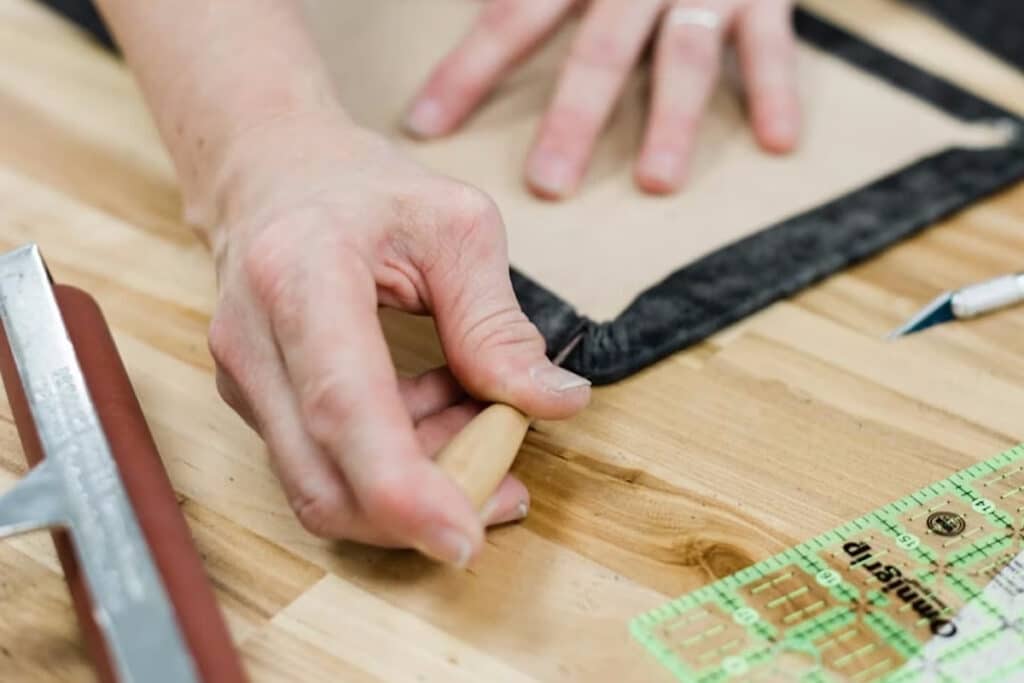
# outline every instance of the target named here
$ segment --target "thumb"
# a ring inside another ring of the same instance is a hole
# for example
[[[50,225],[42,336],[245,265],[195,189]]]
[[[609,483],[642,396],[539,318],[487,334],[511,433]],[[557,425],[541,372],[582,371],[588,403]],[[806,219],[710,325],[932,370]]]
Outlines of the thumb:
[[[463,208],[452,224],[436,233],[438,239],[453,239],[448,243],[456,247],[438,250],[448,262],[427,270],[427,283],[440,338],[450,368],[456,378],[469,393],[479,399],[509,404],[534,417],[556,419],[568,417],[586,405],[590,396],[590,381],[555,365],[547,357],[545,340],[519,307],[511,284],[504,227],[497,209],[490,200],[481,195],[481,200],[472,202],[469,210]]]

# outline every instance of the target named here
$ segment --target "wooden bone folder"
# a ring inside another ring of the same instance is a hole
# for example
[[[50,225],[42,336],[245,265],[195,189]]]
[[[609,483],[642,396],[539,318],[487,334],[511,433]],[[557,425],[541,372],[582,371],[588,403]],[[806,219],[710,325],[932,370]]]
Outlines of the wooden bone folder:
[[[81,290],[51,282],[38,249],[32,244],[0,256],[0,370],[26,458],[34,468],[0,499],[0,537],[50,528],[98,679],[104,683],[245,683],[245,676],[140,407],[101,311],[93,299]]]

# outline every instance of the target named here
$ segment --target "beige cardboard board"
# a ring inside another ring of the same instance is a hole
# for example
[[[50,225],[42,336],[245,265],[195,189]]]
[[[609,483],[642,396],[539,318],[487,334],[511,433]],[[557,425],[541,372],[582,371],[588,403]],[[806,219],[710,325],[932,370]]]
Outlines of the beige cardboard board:
[[[446,139],[426,143],[410,140],[400,133],[400,121],[409,100],[430,70],[471,24],[481,4],[465,0],[307,0],[308,10],[319,42],[336,77],[343,101],[358,121],[390,135],[428,166],[483,188],[497,200],[507,223],[512,264],[574,305],[583,314],[599,320],[615,317],[638,293],[676,269],[716,249],[792,215],[814,207],[921,158],[954,145],[986,145],[1000,140],[991,128],[967,125],[862,70],[809,46],[800,46],[799,73],[805,120],[804,136],[796,154],[776,157],[759,150],[746,123],[738,77],[732,68],[714,98],[703,126],[689,185],[682,193],[668,198],[645,196],[632,183],[632,164],[643,130],[648,87],[642,68],[632,80],[595,156],[593,167],[577,198],[556,204],[530,196],[521,179],[524,159],[555,82],[574,28],[568,25],[556,39],[509,77],[464,130]]]

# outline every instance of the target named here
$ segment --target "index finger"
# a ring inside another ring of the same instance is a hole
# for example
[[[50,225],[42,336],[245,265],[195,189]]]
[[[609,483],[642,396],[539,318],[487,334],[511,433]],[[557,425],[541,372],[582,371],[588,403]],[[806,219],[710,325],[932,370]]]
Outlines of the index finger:
[[[527,163],[527,182],[536,194],[553,199],[562,198],[572,193],[582,179],[596,140],[609,117],[629,75],[636,63],[658,16],[662,0],[597,0],[587,13],[563,70],[550,108],[545,116]]]
[[[376,289],[372,274],[356,250],[341,245],[333,254],[304,255],[301,268],[281,267],[279,249],[259,269],[253,285],[267,310],[292,388],[300,404],[305,429],[341,469],[367,519],[382,532],[447,563],[464,567],[482,544],[482,526],[468,499],[422,451],[400,394],[397,379],[376,314]]]
[[[414,102],[406,121],[411,132],[422,137],[432,137],[447,134],[458,126],[511,68],[534,48],[547,33],[555,27],[577,0],[492,0],[481,12],[477,21],[466,37],[435,69]]]

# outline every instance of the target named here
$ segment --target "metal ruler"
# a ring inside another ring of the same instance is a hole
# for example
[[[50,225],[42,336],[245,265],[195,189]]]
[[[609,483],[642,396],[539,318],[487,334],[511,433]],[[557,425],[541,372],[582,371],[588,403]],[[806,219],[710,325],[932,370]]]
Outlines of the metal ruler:
[[[198,680],[190,653],[184,643],[174,613],[119,474],[53,294],[46,270],[37,248],[31,245],[0,257],[0,315],[45,457],[28,475],[0,499],[0,537],[46,528],[63,527],[69,531],[91,598],[95,619],[103,634],[119,681],[126,683],[193,683]]]
[[[706,683],[731,681],[862,682],[1010,683],[1024,680],[1024,446],[1018,446],[829,532],[675,600],[633,620],[630,630],[679,680]]]

